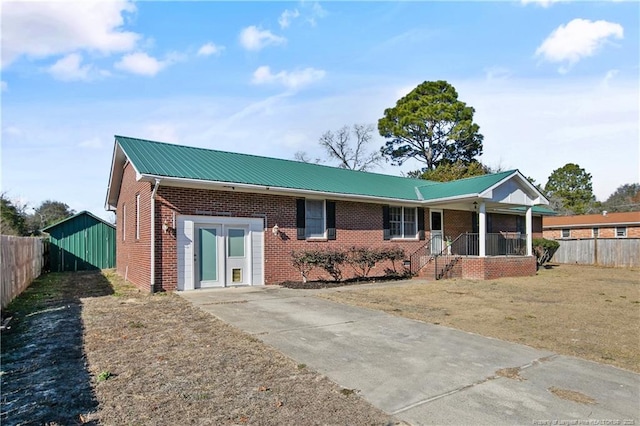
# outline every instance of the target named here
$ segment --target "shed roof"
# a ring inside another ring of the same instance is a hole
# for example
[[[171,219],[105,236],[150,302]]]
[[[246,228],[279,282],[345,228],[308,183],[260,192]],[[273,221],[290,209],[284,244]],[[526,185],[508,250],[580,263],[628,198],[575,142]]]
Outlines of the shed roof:
[[[157,178],[167,181],[182,182],[186,185],[213,184],[229,187],[243,185],[247,188],[280,191],[327,194],[346,197],[393,200],[423,204],[430,201],[479,197],[501,183],[513,178],[530,193],[545,201],[544,196],[535,189],[518,170],[513,170],[443,183],[389,175],[344,169],[309,163],[172,144],[115,135],[115,148],[106,206],[116,206],[122,171],[122,167],[116,167],[117,162],[124,164],[125,158],[130,161],[140,179],[152,181]]]
[[[61,220],[57,222],[47,226],[40,230],[44,232],[47,232],[56,227],[62,224],[73,220],[81,216],[86,215],[115,229],[114,225],[102,219],[87,211],[81,211],[71,216]]]

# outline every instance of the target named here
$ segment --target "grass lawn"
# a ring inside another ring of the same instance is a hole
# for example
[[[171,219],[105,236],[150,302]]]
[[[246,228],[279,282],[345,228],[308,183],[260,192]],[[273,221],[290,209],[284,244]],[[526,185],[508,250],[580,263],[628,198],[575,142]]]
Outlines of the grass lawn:
[[[297,363],[252,337],[203,312],[175,294],[162,293],[151,295],[138,291],[112,272],[104,273],[69,273],[45,275],[32,284],[9,308],[13,317],[10,330],[2,333],[2,395],[0,419],[3,425],[36,424],[168,425],[317,424],[383,425],[397,424],[392,418],[364,401],[351,389],[344,389],[303,365]]]
[[[365,289],[349,288],[320,295],[331,300],[384,311],[393,314],[462,330],[608,364],[640,373],[640,270],[570,265],[555,265],[548,269],[541,269],[535,277],[506,278],[489,281],[462,280],[458,279],[435,281],[411,281],[404,285]]]

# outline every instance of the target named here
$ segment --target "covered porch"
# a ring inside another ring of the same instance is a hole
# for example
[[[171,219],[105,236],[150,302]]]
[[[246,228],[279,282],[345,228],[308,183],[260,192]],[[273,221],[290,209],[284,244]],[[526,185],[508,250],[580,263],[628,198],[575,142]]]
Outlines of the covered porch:
[[[425,246],[410,257],[411,273],[427,278],[431,276],[436,279],[452,277],[479,279],[491,279],[506,276],[534,275],[536,270],[536,259],[533,252],[533,238],[542,234],[542,215],[552,213],[546,207],[548,201],[519,171],[515,172],[476,193],[464,192],[464,180],[450,183],[452,192],[460,186],[460,194],[441,199],[429,200],[431,229]]]

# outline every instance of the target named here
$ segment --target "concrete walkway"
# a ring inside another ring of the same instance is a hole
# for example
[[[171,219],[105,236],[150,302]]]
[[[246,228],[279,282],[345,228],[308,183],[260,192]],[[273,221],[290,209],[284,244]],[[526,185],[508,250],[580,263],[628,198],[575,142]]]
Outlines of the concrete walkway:
[[[624,370],[457,330],[393,316],[382,312],[344,305],[314,297],[320,291],[294,290],[275,287],[255,287],[192,291],[178,293],[203,310],[251,334],[295,360],[323,374],[344,388],[355,389],[366,401],[399,419],[414,425],[441,424],[515,424],[640,425],[640,375]],[[506,368],[519,368],[519,377],[510,378],[499,375],[496,371]],[[554,387],[558,390],[580,392],[559,397],[551,392]],[[574,402],[571,398],[591,398],[595,403]]]

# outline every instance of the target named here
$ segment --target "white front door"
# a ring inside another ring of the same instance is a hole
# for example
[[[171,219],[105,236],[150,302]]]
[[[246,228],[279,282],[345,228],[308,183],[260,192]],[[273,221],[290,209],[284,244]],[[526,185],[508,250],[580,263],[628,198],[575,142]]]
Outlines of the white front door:
[[[188,215],[178,215],[176,228],[177,262],[177,290],[192,290],[198,288],[235,286],[244,285],[264,285],[264,218],[255,218]]]
[[[443,214],[442,210],[436,210],[430,209],[430,218],[431,240],[431,254],[439,254],[443,249]]]
[[[242,226],[227,226],[225,229],[226,251],[225,259],[226,279],[226,285],[244,285],[249,284],[248,263],[248,248],[249,228]]]

